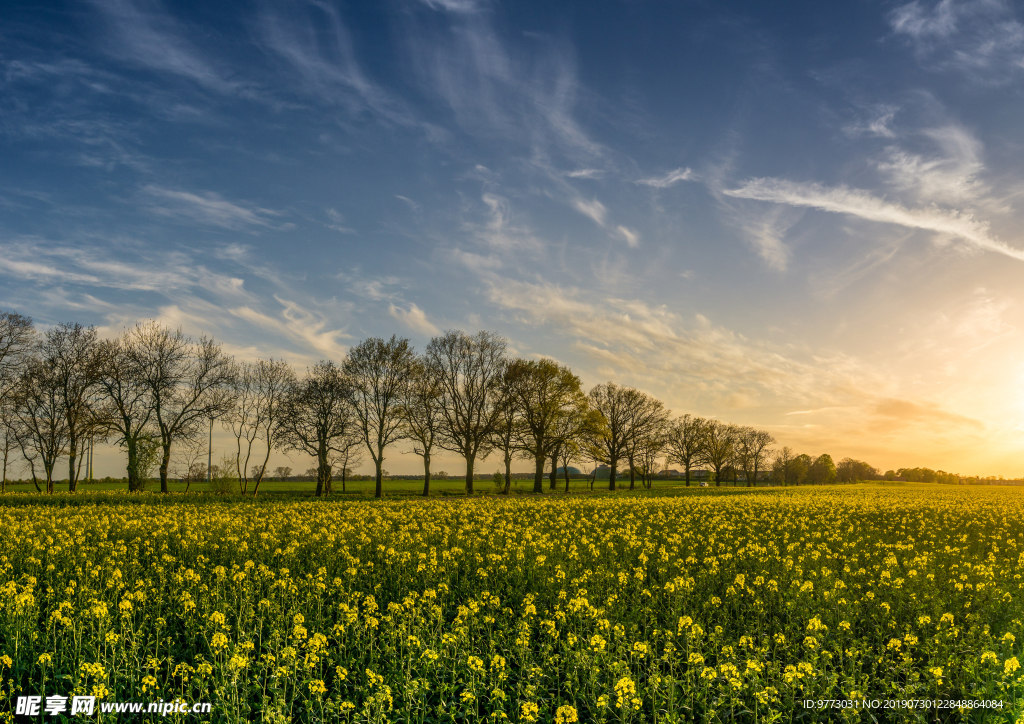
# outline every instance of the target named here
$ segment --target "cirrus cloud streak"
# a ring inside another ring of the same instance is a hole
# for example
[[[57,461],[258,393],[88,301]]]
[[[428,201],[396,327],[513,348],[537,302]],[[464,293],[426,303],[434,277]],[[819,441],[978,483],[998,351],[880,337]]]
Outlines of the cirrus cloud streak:
[[[945,237],[958,239],[977,249],[998,253],[1024,262],[1024,250],[1013,247],[992,235],[987,222],[977,220],[970,214],[933,207],[913,209],[894,202],[890,202],[864,191],[843,186],[830,187],[815,183],[801,183],[771,178],[754,178],[734,189],[725,189],[721,192],[732,197],[809,208],[857,217],[870,221],[895,225],[937,233]]]

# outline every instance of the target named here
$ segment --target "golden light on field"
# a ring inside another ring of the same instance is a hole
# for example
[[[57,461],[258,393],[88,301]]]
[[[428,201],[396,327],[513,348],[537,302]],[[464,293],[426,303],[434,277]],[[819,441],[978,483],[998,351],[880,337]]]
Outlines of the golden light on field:
[[[759,721],[799,709],[805,699],[966,699],[987,704],[958,712],[965,722],[1016,722],[1024,713],[1024,492],[1019,489],[896,484],[758,491],[697,491],[675,496],[442,500],[388,503],[149,501],[108,494],[100,516],[87,495],[66,508],[9,496],[0,518],[10,543],[0,556],[0,704],[35,688],[95,696],[102,702],[155,698],[213,702],[217,717],[242,720],[370,722],[429,720],[433,716],[524,722],[680,722],[699,717]],[[919,711],[888,710],[887,721],[917,722]],[[810,719],[858,721],[862,712],[837,711]]]

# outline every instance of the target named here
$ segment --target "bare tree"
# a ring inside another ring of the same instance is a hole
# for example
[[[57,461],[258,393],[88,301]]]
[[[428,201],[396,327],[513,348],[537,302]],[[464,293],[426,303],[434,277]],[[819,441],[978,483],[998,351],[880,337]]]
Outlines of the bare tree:
[[[657,459],[662,453],[666,445],[668,424],[666,420],[666,425],[642,437],[635,447],[635,457],[644,487],[648,489],[652,488],[654,475],[657,467]]]
[[[17,446],[17,442],[14,428],[16,417],[16,413],[13,396],[0,396],[0,439],[2,439],[2,452],[3,456],[2,471],[0,478],[0,492],[6,492],[7,473],[10,454]]]
[[[12,312],[0,312],[0,398],[6,397],[17,383],[20,372],[27,356],[35,345],[36,337],[32,319]]]
[[[28,442],[27,438],[23,434],[23,428],[15,428],[14,439],[21,452],[24,463],[31,475],[34,486],[37,492],[41,492],[44,490],[40,487],[36,469],[36,464],[38,460],[38,455]]]
[[[290,476],[292,471],[291,467],[287,466],[280,466],[275,468],[274,473],[275,477],[282,481],[286,480]]]
[[[127,348],[133,364],[147,390],[163,452],[160,468],[161,492],[168,493],[168,472],[173,446],[177,441],[197,435],[205,430],[204,421],[220,417],[232,408],[231,387],[234,381],[234,365],[218,344],[205,336],[194,342],[178,329],[173,331],[154,322],[140,324],[130,332]]]
[[[707,424],[705,419],[688,414],[684,414],[673,423],[667,432],[666,443],[667,458],[671,462],[684,466],[685,484],[689,488],[691,480],[691,470],[693,466],[699,463],[702,458],[704,429]]]
[[[589,452],[595,459],[609,466],[609,490],[615,491],[617,470],[619,461],[625,458],[629,441],[630,404],[633,390],[627,387],[621,387],[612,382],[594,386],[588,395],[591,406],[599,413],[603,424],[591,435],[589,443]]]
[[[564,409],[564,413],[555,417],[548,431],[548,438],[552,447],[551,452],[552,471],[550,489],[555,489],[558,462],[578,457],[587,445],[595,431],[602,429],[602,421],[599,414],[591,408],[587,396],[578,388],[577,394],[573,395],[570,404]],[[566,478],[566,491],[568,491],[568,478]]]
[[[224,423],[232,432],[236,440],[236,467],[238,471],[240,493],[248,492],[250,474],[246,474],[255,444],[259,440],[266,444],[266,452],[262,463],[251,468],[251,476],[254,483],[253,496],[257,495],[259,487],[265,476],[270,455],[278,445],[277,425],[284,397],[294,384],[295,375],[289,364],[281,360],[261,359],[254,363],[244,363],[239,366],[235,382],[235,404],[224,418]]]
[[[501,454],[505,469],[502,494],[509,495],[511,486],[511,462],[521,451],[519,442],[522,424],[522,409],[520,401],[514,393],[516,360],[507,364],[501,382],[499,395],[501,408],[500,414],[491,435],[490,447]]]
[[[364,441],[376,468],[375,497],[382,498],[383,478],[382,467],[386,447],[404,436],[401,411],[402,394],[411,375],[415,356],[410,340],[393,335],[388,341],[378,338],[369,338],[352,348],[342,366],[353,387],[354,408]]]
[[[335,470],[340,470],[342,489],[343,494],[347,492],[346,483],[353,470],[363,462],[364,443],[360,434],[354,434],[339,441],[340,450],[333,455],[330,460],[332,468],[332,479],[328,482],[327,493],[333,492],[333,478]]]
[[[735,450],[735,457],[736,467],[743,470],[747,483],[747,487],[755,486],[759,471],[766,468],[771,451],[771,447],[775,442],[774,438],[768,432],[749,427],[744,427],[739,429],[737,436]]]
[[[559,451],[558,457],[563,471],[564,485],[564,492],[570,492],[570,478],[569,467],[573,462],[577,462],[585,457],[584,450],[586,436],[583,434],[567,439],[563,443]]]
[[[173,460],[172,474],[186,484],[184,492],[188,492],[192,483],[206,482],[210,473],[204,460],[208,452],[205,439],[197,438],[179,440]],[[141,448],[145,447],[147,443],[143,442]],[[143,466],[139,466],[140,474]],[[158,454],[163,452],[158,450]]]
[[[704,428],[701,462],[710,466],[714,470],[716,485],[720,487],[723,470],[732,460],[737,434],[737,427],[717,420],[709,420]]]
[[[319,497],[330,492],[331,472],[330,455],[342,452],[353,439],[358,439],[359,430],[352,403],[352,387],[350,381],[332,361],[322,361],[308,371],[304,378],[296,382],[284,399],[279,420],[280,439],[285,448],[307,453],[317,460],[316,476],[317,482],[316,493]]]
[[[248,491],[249,475],[249,462],[255,442],[262,428],[262,413],[261,396],[256,377],[256,363],[242,362],[236,369],[233,387],[234,397],[234,405],[222,418],[222,425],[231,431],[236,440],[236,450],[234,456],[234,466],[238,476],[239,493],[244,494]],[[258,474],[253,467],[253,478]]]
[[[140,491],[144,483],[139,470],[139,448],[143,440],[157,436],[151,421],[153,416],[153,407],[150,402],[149,387],[140,371],[136,369],[136,358],[128,348],[134,338],[127,334],[114,340],[104,340],[98,343],[96,350],[97,380],[101,393],[93,412],[94,425],[116,436],[114,441],[126,450],[128,486],[129,491]]]
[[[80,448],[90,432],[92,395],[96,389],[98,373],[95,354],[97,335],[95,328],[77,324],[63,323],[46,331],[40,347],[40,355],[60,393],[63,412],[66,419],[69,492],[73,492],[77,489],[78,469],[77,462]]]
[[[522,420],[518,426],[519,448],[535,462],[534,493],[542,493],[545,462],[557,453],[560,437],[565,437],[572,433],[571,429],[559,429],[559,423],[586,408],[586,399],[583,393],[580,379],[568,368],[548,359],[530,361],[518,359],[510,363],[507,375],[509,393],[513,396]]]
[[[635,476],[638,462],[642,459],[645,447],[654,448],[653,455],[658,453],[669,419],[669,412],[660,400],[638,390],[630,389],[627,395],[626,447],[625,452],[630,468],[630,490],[635,490]]]
[[[49,365],[39,358],[29,360],[14,391],[14,406],[15,412],[14,431],[20,449],[32,468],[33,477],[35,481],[35,464],[37,460],[42,464],[45,476],[46,492],[53,493],[53,470],[57,459],[65,454],[68,446],[69,436],[60,380]]]
[[[443,421],[438,446],[462,455],[466,461],[466,492],[472,495],[474,466],[478,457],[487,457],[492,430],[497,424],[502,411],[500,388],[506,364],[506,340],[495,333],[481,331],[472,336],[458,330],[446,332],[430,341],[425,355],[432,374],[436,375],[441,388],[442,402],[441,409]]]
[[[442,407],[442,394],[440,382],[422,358],[415,361],[409,380],[404,389],[400,410],[405,428],[405,435],[413,444],[412,452],[423,459],[424,469],[423,496],[429,496],[431,477],[430,467],[432,450],[440,435],[443,421]]]

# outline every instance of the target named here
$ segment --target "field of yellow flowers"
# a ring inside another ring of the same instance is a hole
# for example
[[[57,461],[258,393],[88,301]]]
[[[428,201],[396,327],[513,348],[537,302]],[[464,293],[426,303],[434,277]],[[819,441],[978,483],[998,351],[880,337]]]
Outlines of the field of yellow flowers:
[[[390,502],[160,500],[135,496],[91,505],[82,494],[64,504],[26,504],[28,495],[0,498],[0,720],[16,720],[13,703],[19,695],[94,695],[101,701],[182,700],[213,703],[212,721],[331,722],[599,722],[947,721],[1024,722],[1024,491],[1002,487],[858,486],[664,495],[446,499]],[[804,709],[804,700],[957,701],[962,708]],[[1002,708],[966,708],[979,701],[1002,702]],[[166,720],[199,721],[196,715],[171,714]]]

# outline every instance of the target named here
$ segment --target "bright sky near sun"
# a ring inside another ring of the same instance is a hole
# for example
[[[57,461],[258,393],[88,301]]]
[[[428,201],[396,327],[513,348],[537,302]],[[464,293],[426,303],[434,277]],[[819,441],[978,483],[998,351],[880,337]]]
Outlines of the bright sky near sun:
[[[799,452],[861,458],[879,467],[924,466],[969,474],[1024,475],[1024,197],[1024,11],[1000,0],[833,3],[423,0],[175,3],[123,0],[39,3],[13,0],[0,13],[0,308],[31,315],[40,326],[76,320],[110,335],[148,317],[220,339],[236,357],[276,356],[304,366],[326,356],[340,361],[348,346],[367,336],[406,335],[421,349],[433,334],[448,328],[499,331],[521,357],[549,356],[571,366],[588,385],[611,379],[656,394],[673,410],[762,427]],[[394,451],[384,468],[415,473],[418,460]],[[433,466],[460,472],[454,459]]]

